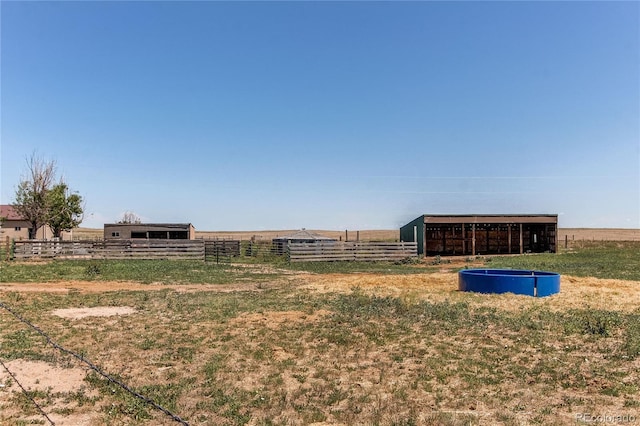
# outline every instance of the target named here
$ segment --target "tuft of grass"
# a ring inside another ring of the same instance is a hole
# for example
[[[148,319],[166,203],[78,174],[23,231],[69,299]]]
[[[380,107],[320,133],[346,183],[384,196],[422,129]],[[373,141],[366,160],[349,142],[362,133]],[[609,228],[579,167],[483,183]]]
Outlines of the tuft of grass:
[[[93,262],[86,266],[85,271],[85,276],[89,279],[93,279],[101,273],[100,267],[97,263]]]
[[[633,314],[628,316],[627,317],[624,333],[624,339],[623,348],[624,356],[632,360],[640,356],[640,314]]]
[[[611,336],[620,326],[622,322],[621,316],[618,312],[601,310],[576,310],[575,309],[567,312],[564,316],[565,320],[563,321],[564,327],[566,332],[607,337]]]
[[[282,265],[282,268],[294,271],[302,271],[320,274],[343,273],[364,273],[391,274],[404,274],[425,273],[431,271],[420,264],[420,260],[412,261],[407,261],[406,260],[393,262],[351,262],[347,261],[325,262],[294,262]]]
[[[8,360],[24,358],[25,359],[51,361],[52,355],[41,350],[43,339],[31,330],[20,329],[12,332],[5,330],[0,335],[0,351],[4,360]]]

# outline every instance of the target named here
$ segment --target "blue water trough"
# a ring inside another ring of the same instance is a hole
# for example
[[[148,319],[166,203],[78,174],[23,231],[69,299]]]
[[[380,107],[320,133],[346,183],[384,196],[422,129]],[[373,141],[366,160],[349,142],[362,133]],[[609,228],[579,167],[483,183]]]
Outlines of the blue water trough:
[[[543,297],[555,294],[560,291],[560,275],[552,272],[525,270],[493,269],[467,269],[459,272],[459,291],[486,293],[511,293],[539,297]]]

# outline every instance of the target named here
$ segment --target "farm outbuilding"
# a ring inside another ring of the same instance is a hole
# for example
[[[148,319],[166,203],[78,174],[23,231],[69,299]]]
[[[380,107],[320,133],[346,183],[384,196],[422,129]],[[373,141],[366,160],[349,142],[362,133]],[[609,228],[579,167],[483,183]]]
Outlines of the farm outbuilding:
[[[13,205],[0,205],[0,240],[3,241],[7,238],[18,240],[25,240],[30,238],[30,236],[36,239],[45,239],[53,237],[53,232],[48,225],[44,225],[38,228],[34,235],[31,235],[31,223],[25,219],[18,213]]]
[[[422,215],[400,228],[400,238],[403,242],[418,242],[418,254],[430,255],[521,254],[531,252],[556,252],[556,242],[558,216],[545,214],[535,215],[495,215]]]
[[[192,224],[170,224],[166,223],[156,224],[145,224],[140,223],[136,224],[104,224],[104,239],[187,239],[191,240],[195,239],[195,229]]]
[[[272,238],[272,252],[279,254],[284,254],[287,250],[288,243],[306,243],[325,242],[338,241],[332,238],[313,233],[303,229],[302,230],[280,237]]]

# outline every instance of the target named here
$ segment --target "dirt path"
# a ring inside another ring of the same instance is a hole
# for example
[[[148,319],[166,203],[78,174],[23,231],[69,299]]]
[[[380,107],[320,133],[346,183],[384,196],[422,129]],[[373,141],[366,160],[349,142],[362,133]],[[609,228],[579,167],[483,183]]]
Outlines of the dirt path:
[[[133,282],[85,281],[67,281],[48,283],[4,283],[0,285],[0,293],[14,292],[67,293],[74,291],[85,293],[100,293],[116,291],[149,291],[172,290],[178,292],[219,292],[223,293],[247,291],[258,291],[281,286],[287,282],[302,290],[320,293],[340,292],[345,293],[358,289],[369,294],[398,297],[411,301],[421,300],[442,301],[462,301],[509,310],[516,310],[533,304],[546,306],[552,309],[583,308],[587,307],[625,311],[632,311],[640,305],[640,282],[611,279],[602,279],[587,277],[561,276],[561,292],[555,296],[537,299],[509,294],[491,295],[462,293],[457,290],[457,273],[450,272],[404,275],[385,275],[366,273],[340,274],[313,274],[303,273],[289,276],[287,280],[267,283],[203,284],[180,284],[176,285],[156,284],[144,284]]]
[[[0,284],[0,292],[13,292],[60,293],[68,293],[72,291],[78,291],[84,293],[99,293],[115,291],[157,291],[169,289],[179,292],[195,292],[199,291],[222,292],[251,291],[256,291],[271,287],[275,283],[258,283],[220,284],[178,284],[174,285],[160,284],[145,284],[134,282],[110,281],[62,281],[60,282],[36,283],[4,283]]]

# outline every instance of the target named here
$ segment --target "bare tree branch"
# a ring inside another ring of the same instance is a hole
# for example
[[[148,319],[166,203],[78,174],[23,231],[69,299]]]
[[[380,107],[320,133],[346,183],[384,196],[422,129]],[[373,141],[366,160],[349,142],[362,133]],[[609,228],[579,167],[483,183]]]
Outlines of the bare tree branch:
[[[141,223],[141,219],[138,215],[133,212],[129,211],[128,211],[124,213],[123,214],[121,218],[117,223],[122,224],[139,224]]]
[[[46,161],[39,157],[34,153],[26,160],[27,164],[27,176],[24,175],[16,190],[15,200],[13,204],[15,211],[31,225],[29,238],[34,238],[38,229],[47,222],[48,213],[47,196],[48,192],[53,186],[56,175],[56,164],[54,160]]]

